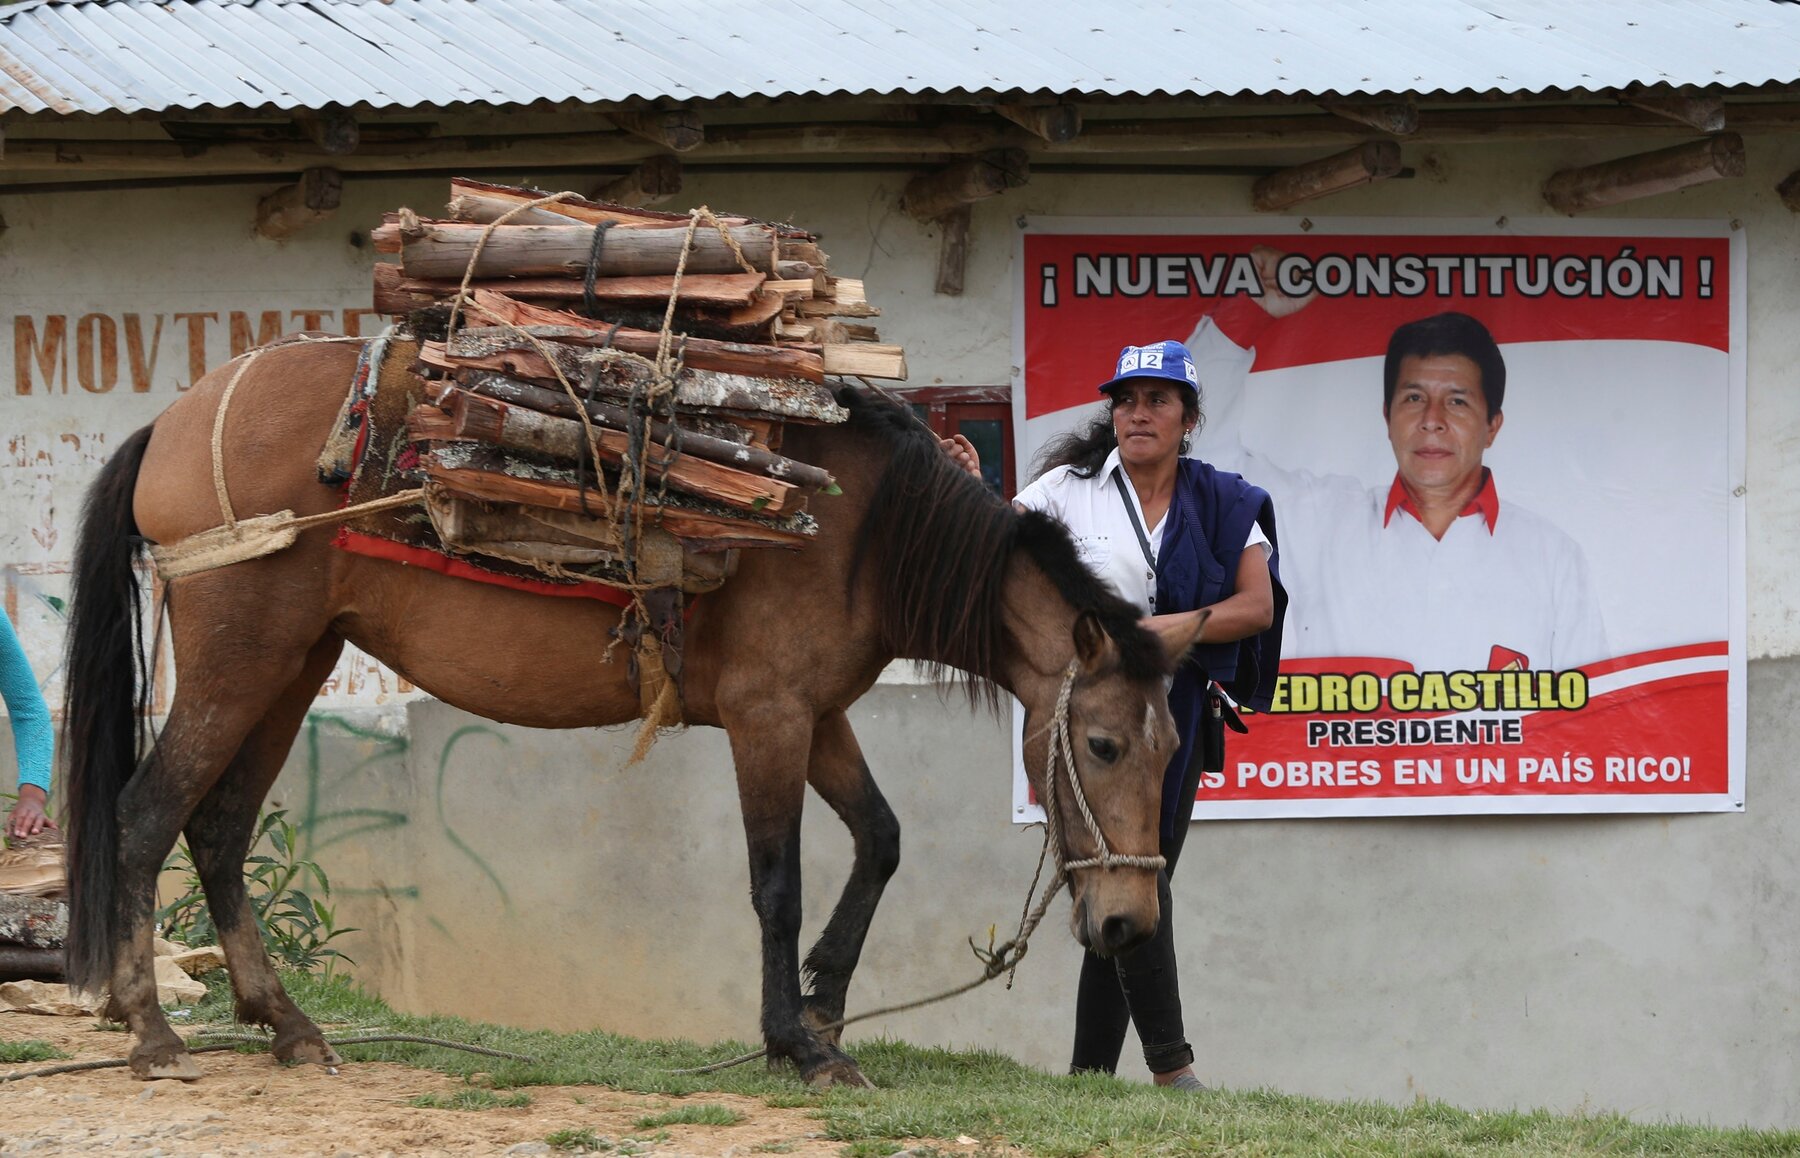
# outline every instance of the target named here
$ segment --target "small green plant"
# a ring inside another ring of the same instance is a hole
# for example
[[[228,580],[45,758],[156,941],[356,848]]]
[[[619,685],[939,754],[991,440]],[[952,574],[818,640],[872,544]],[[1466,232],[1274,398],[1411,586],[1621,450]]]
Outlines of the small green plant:
[[[0,1063],[26,1063],[60,1059],[66,1059],[72,1056],[45,1041],[33,1039],[27,1040],[0,1042]]]
[[[901,1148],[900,1143],[887,1139],[864,1139],[847,1144],[839,1151],[843,1158],[884,1158],[898,1152]]]
[[[674,1125],[732,1126],[744,1121],[743,1113],[712,1102],[678,1107],[661,1114],[639,1118],[635,1123],[635,1128],[645,1130]]]
[[[501,1108],[525,1108],[533,1102],[529,1093],[519,1092],[503,1096],[483,1088],[467,1088],[448,1095],[427,1093],[413,1098],[408,1104],[416,1108],[474,1111]]]
[[[590,1129],[580,1129],[570,1128],[553,1132],[545,1137],[546,1143],[555,1148],[567,1151],[582,1150],[592,1152],[608,1150],[612,1148],[612,1143],[596,1134]]]
[[[337,926],[329,878],[317,863],[299,856],[297,828],[286,820],[285,809],[261,814],[246,865],[248,897],[267,952],[277,965],[312,973],[322,966],[328,978],[337,960],[354,961],[330,943],[356,929]],[[165,936],[192,946],[217,943],[217,931],[203,893],[199,875],[184,841],[174,852],[163,870],[183,873],[183,892],[156,914]]]

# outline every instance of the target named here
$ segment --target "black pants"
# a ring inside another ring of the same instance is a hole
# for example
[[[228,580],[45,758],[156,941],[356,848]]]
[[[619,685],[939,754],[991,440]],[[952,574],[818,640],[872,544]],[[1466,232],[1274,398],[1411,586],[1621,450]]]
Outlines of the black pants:
[[[1170,881],[1191,824],[1184,814],[1171,826],[1163,825],[1160,853],[1168,863],[1158,874],[1157,889],[1161,917],[1156,935],[1132,952],[1110,960],[1085,952],[1078,988],[1071,1072],[1116,1072],[1128,1025],[1135,1025],[1151,1073],[1166,1073],[1192,1064],[1195,1055],[1185,1036],[1174,942]],[[1197,751],[1187,770],[1180,800],[1191,809],[1205,761]]]

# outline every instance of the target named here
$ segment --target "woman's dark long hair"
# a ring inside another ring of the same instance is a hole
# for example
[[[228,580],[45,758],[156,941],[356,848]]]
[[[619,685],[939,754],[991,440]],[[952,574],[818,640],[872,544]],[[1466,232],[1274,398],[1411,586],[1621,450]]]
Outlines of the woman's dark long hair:
[[[1085,426],[1051,439],[1040,452],[1034,464],[1033,479],[1059,466],[1069,466],[1076,477],[1087,479],[1095,477],[1112,451],[1118,446],[1113,420],[1114,397],[1109,394],[1099,413]],[[1188,391],[1183,394],[1184,418],[1194,420],[1194,431],[1198,432],[1204,425],[1204,415],[1198,391]]]

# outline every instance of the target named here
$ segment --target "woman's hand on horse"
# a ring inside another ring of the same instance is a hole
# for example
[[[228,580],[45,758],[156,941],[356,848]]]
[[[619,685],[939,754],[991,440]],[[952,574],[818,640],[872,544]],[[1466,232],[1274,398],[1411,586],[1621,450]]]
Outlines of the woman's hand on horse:
[[[955,434],[947,438],[940,438],[940,446],[953,463],[978,480],[982,479],[981,467],[979,454],[969,440],[961,434]]]

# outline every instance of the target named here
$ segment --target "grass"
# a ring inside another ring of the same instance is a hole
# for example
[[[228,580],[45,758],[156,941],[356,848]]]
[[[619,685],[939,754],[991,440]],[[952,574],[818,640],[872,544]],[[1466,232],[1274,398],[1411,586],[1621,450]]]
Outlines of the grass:
[[[664,1113],[638,1119],[635,1124],[636,1129],[653,1129],[674,1125],[732,1126],[744,1121],[745,1116],[740,1112],[716,1103],[702,1103],[679,1107]]]
[[[519,1092],[503,1096],[483,1088],[467,1088],[447,1095],[430,1093],[413,1098],[409,1103],[412,1107],[467,1111],[476,1111],[500,1108],[526,1108],[533,1101],[529,1094]]]
[[[554,1148],[569,1151],[598,1151],[611,1148],[612,1144],[589,1129],[569,1128],[553,1132],[545,1137],[545,1142]]]
[[[671,1073],[743,1052],[741,1044],[638,1040],[599,1032],[560,1034],[470,1023],[456,1018],[402,1016],[346,981],[296,975],[285,978],[293,998],[322,1024],[341,1032],[380,1027],[386,1031],[444,1038],[530,1055],[532,1062],[510,1062],[405,1043],[339,1047],[347,1058],[400,1062],[463,1077],[486,1072],[493,1088],[594,1084],[638,1093],[671,1096],[723,1093],[761,1098],[768,1105],[808,1110],[825,1138],[856,1149],[851,1158],[864,1158],[902,1148],[920,1152],[928,1140],[968,1135],[981,1143],[973,1158],[995,1158],[1011,1147],[1032,1158],[1178,1158],[1186,1155],[1277,1156],[1414,1156],[1514,1155],[1770,1158],[1800,1154],[1800,1131],[1760,1131],[1665,1123],[1635,1123],[1609,1113],[1556,1113],[1540,1110],[1470,1112],[1439,1103],[1332,1102],[1266,1090],[1218,1091],[1186,1096],[1095,1074],[1071,1077],[1043,1073],[994,1052],[928,1049],[888,1040],[857,1041],[852,1050],[876,1088],[809,1092],[793,1073],[752,1064],[704,1076]],[[230,1001],[207,996],[193,1015],[195,1021],[230,1017]]]
[[[43,1040],[30,1039],[14,1041],[0,1041],[0,1063],[28,1063],[71,1058],[71,1055]]]

